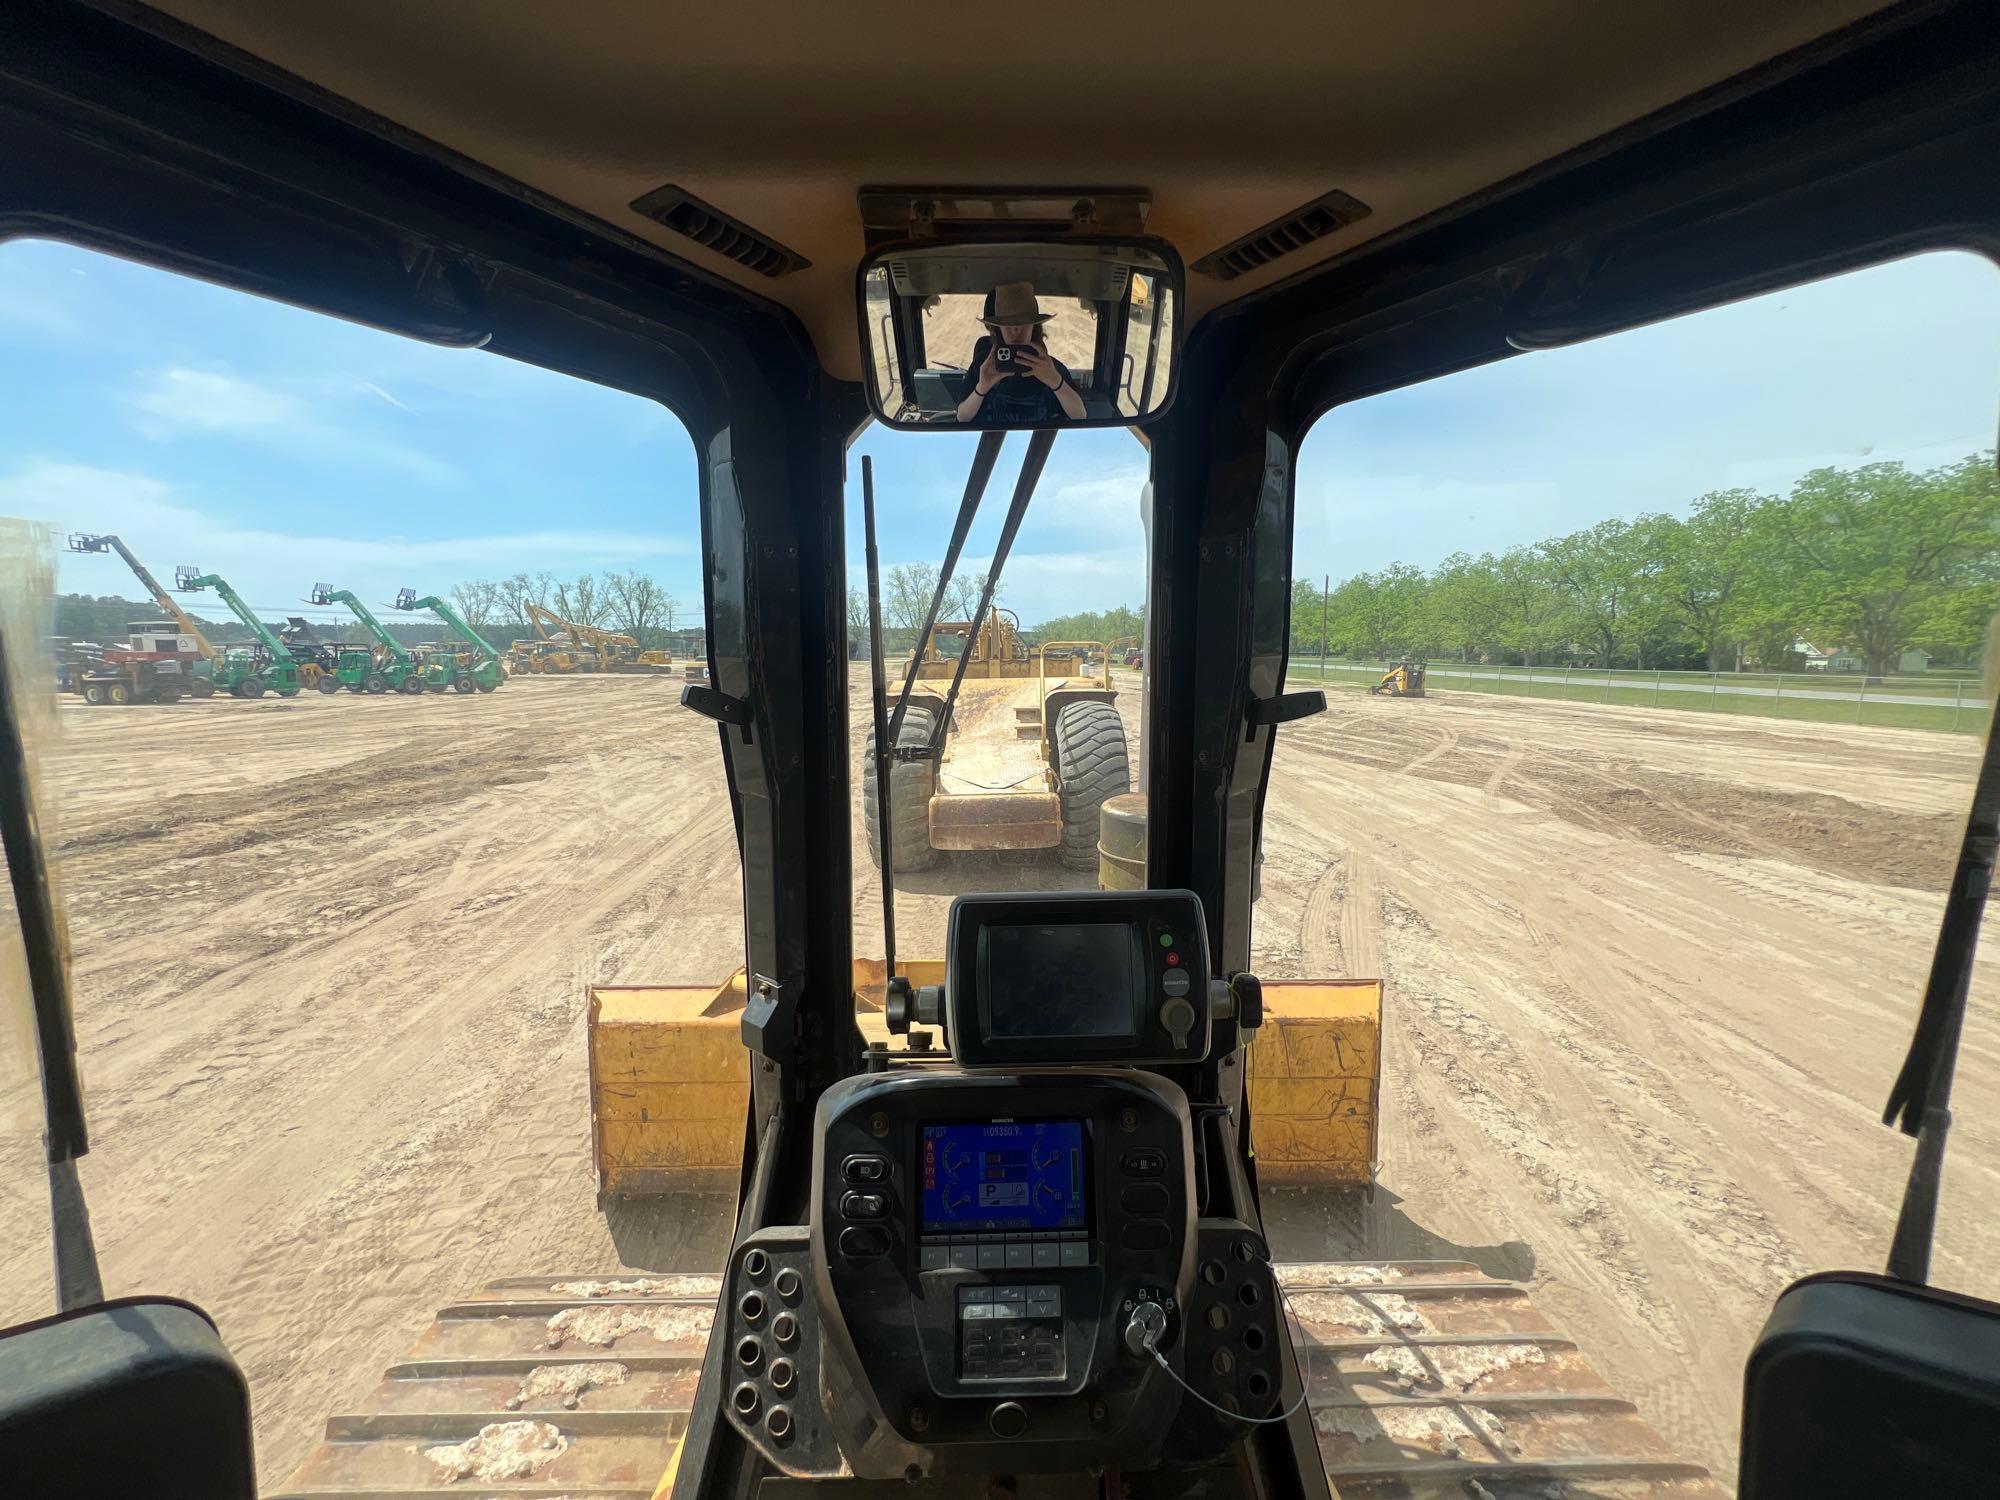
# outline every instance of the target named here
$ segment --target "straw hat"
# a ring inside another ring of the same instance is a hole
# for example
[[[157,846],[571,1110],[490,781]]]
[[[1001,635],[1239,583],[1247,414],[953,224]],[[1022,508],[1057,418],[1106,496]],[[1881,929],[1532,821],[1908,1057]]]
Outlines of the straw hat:
[[[1038,325],[1048,322],[1055,314],[1040,312],[1032,281],[997,284],[987,298],[983,322],[990,327]]]

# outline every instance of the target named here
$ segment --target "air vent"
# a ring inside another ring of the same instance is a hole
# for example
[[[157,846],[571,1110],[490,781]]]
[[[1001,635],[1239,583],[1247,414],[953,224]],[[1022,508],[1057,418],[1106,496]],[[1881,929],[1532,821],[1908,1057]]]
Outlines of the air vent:
[[[810,261],[671,183],[654,190],[633,201],[632,209],[681,235],[766,277],[777,278],[807,267]]]
[[[1370,215],[1371,206],[1342,191],[1336,189],[1193,263],[1195,270],[1220,280],[1229,281],[1326,237]]]

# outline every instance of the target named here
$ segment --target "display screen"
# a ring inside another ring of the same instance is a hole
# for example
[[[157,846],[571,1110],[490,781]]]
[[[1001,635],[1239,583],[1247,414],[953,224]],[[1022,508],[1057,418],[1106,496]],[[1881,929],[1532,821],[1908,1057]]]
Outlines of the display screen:
[[[1081,1121],[1032,1121],[1005,1123],[971,1122],[922,1126],[922,1232],[1043,1231],[1086,1228],[1085,1139]]]
[[[1143,979],[1139,974],[1134,929],[1129,923],[990,924],[984,931],[984,1028],[988,1038],[1130,1037],[1136,1035],[1135,1009]]]

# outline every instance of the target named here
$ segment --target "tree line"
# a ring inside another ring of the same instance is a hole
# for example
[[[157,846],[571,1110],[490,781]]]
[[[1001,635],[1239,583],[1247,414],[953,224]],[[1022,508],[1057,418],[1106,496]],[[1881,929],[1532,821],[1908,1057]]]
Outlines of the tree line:
[[[1971,661],[2000,602],[2000,485],[1991,451],[1921,472],[1894,461],[1812,470],[1781,497],[1742,487],[1706,493],[1683,516],[1645,514],[1494,554],[1455,553],[1429,571],[1403,563],[1349,577],[1325,592],[1308,578],[1293,583],[1292,653],[1384,659],[1405,656],[1528,664],[1585,660],[1598,666],[1678,669],[1797,668],[1796,644],[1850,648],[1872,676],[1886,674],[1911,647],[1953,664]]]

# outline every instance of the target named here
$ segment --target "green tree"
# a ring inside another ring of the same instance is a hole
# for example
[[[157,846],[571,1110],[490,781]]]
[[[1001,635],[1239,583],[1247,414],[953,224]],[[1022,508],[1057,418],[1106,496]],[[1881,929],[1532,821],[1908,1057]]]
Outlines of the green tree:
[[[1490,554],[1477,558],[1461,552],[1448,557],[1432,574],[1426,601],[1429,633],[1463,660],[1471,661],[1499,641],[1508,606],[1495,559]]]
[[[1612,666],[1622,650],[1644,641],[1657,627],[1658,598],[1653,589],[1659,561],[1648,543],[1656,517],[1642,517],[1637,523],[1611,518],[1590,528],[1544,543],[1541,549],[1548,560],[1554,582],[1567,597],[1581,631],[1602,665]]]
[[[1899,462],[1872,463],[1853,470],[1816,469],[1799,480],[1786,500],[1757,509],[1758,580],[1777,607],[1810,635],[1857,648],[1869,675],[1887,674],[1904,648],[1922,641],[1959,647],[1976,644],[2000,596],[2000,480],[1990,452],[1917,474]]]
[[[1695,500],[1686,521],[1664,516],[1652,518],[1652,542],[1659,560],[1658,589],[1665,608],[1680,621],[1711,672],[1735,667],[1732,648],[1750,623],[1754,602],[1748,597],[1756,556],[1753,517],[1770,499],[1748,488],[1709,492]]]
[[[1547,557],[1536,547],[1514,547],[1499,556],[1494,563],[1495,587],[1500,599],[1500,622],[1496,630],[1501,641],[1521,653],[1525,664],[1530,665],[1567,636],[1567,608]]]

